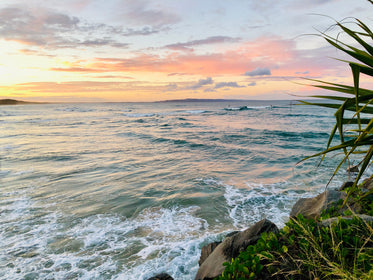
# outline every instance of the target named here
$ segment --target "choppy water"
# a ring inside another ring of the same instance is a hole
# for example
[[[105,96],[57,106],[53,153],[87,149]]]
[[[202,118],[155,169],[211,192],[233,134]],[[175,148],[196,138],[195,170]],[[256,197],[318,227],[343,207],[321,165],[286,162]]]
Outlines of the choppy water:
[[[289,106],[289,101],[273,103],[258,102],[230,103],[178,103],[54,104],[0,107],[0,156],[0,279],[146,279],[160,272],[167,272],[176,279],[193,279],[198,267],[200,248],[207,243],[221,238],[226,232],[245,228],[265,217],[282,226],[286,221],[292,205],[298,198],[317,194],[323,190],[333,170],[333,158],[316,170],[316,159],[297,166],[299,160],[324,148],[333,121],[332,112],[317,108],[302,106]],[[337,187],[345,178],[342,172],[331,184]],[[248,111],[224,110],[224,108],[237,108],[247,104]]]

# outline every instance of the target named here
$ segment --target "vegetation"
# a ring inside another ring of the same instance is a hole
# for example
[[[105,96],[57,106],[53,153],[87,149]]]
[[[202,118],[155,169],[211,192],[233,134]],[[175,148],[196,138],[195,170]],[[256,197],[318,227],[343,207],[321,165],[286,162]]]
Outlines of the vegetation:
[[[352,70],[353,86],[345,85],[314,80],[316,87],[333,91],[337,95],[323,96],[313,96],[331,101],[330,103],[302,102],[308,105],[315,105],[335,109],[336,122],[331,134],[325,150],[310,157],[322,156],[322,161],[328,153],[341,151],[343,156],[335,170],[334,176],[345,161],[349,161],[352,155],[360,156],[359,163],[359,173],[351,186],[345,189],[347,193],[346,200],[330,208],[317,219],[306,219],[301,216],[289,221],[279,234],[264,233],[256,244],[250,246],[236,258],[229,263],[225,263],[226,269],[218,280],[248,279],[373,279],[373,227],[372,222],[367,222],[361,219],[350,210],[345,211],[342,215],[349,215],[350,219],[341,218],[341,208],[347,204],[358,205],[361,213],[373,215],[373,187],[369,190],[363,189],[363,184],[359,185],[359,181],[367,168],[371,163],[373,155],[373,90],[360,88],[360,76],[365,75],[373,77],[373,32],[363,23],[356,18],[355,25],[359,30],[354,30],[339,22],[335,25],[357,43],[359,47],[348,44],[322,33],[322,37],[333,46],[349,55],[353,61],[345,61]],[[333,139],[338,134],[341,141],[335,145]],[[338,218],[328,219],[335,216]]]
[[[219,280],[246,279],[340,279],[373,279],[373,266],[372,262],[373,256],[373,227],[356,216],[350,220],[339,219],[329,226],[324,226],[312,219],[304,219],[301,215],[297,219],[291,219],[278,235],[264,233],[256,244],[249,247],[230,263],[225,263],[226,268]]]
[[[0,99],[0,105],[16,105],[33,104],[42,104],[38,102],[29,102],[17,100],[11,99]]]
[[[360,161],[357,165],[359,168],[359,172],[350,191],[349,195],[356,190],[358,183],[372,159],[373,153],[373,91],[360,87],[360,76],[364,74],[373,78],[373,47],[371,43],[373,39],[373,32],[363,23],[359,20],[355,18],[356,22],[357,31],[353,30],[338,22],[336,24],[340,29],[352,39],[358,43],[359,48],[352,45],[344,43],[324,33],[321,34],[324,39],[333,46],[349,55],[354,61],[345,61],[351,68],[354,86],[350,86],[316,80],[312,80],[319,83],[312,86],[332,91],[339,95],[319,96],[311,96],[321,98],[334,102],[330,103],[313,103],[302,101],[304,104],[321,106],[336,109],[335,116],[336,122],[331,132],[330,137],[325,150],[310,157],[314,157],[322,155],[322,161],[328,153],[336,151],[343,151],[344,156],[336,168],[334,174],[335,175],[345,161],[349,161],[351,155],[361,155]],[[337,132],[340,137],[340,143],[332,146],[332,141]]]

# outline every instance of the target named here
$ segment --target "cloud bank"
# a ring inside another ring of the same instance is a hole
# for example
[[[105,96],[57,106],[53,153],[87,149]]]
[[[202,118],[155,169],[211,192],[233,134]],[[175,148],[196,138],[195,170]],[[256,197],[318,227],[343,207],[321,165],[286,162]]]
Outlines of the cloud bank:
[[[204,86],[207,85],[213,84],[213,81],[211,77],[209,77],[205,79],[201,79],[196,83],[186,88],[186,89],[190,89],[195,90],[199,89]]]
[[[5,40],[18,42],[26,45],[42,47],[51,49],[85,47],[95,47],[108,46],[120,48],[128,47],[128,43],[123,42],[123,38],[130,36],[136,36],[140,35],[145,36],[160,32],[152,27],[146,26],[136,29],[97,23],[87,22],[77,17],[68,15],[50,10],[41,8],[37,10],[24,7],[13,6],[0,9],[0,38]]]
[[[219,82],[221,83],[217,83],[214,88],[216,89],[228,87],[231,88],[241,88],[246,86],[238,85],[237,82]]]
[[[192,47],[202,45],[211,44],[215,44],[231,42],[238,42],[242,39],[238,38],[235,38],[227,36],[213,36],[205,39],[198,40],[194,40],[182,43],[178,43],[167,45],[164,47],[169,48],[175,50],[190,50],[191,48]]]
[[[254,69],[255,70],[245,72],[244,76],[252,76],[250,77],[256,76],[271,75],[271,72],[269,68],[258,68]]]

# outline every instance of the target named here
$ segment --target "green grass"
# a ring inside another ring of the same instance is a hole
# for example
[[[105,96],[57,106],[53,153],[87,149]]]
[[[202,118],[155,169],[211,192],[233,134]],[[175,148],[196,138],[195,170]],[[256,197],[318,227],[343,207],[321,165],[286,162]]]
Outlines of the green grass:
[[[277,235],[271,233],[262,235],[256,244],[250,246],[236,258],[229,263],[225,263],[226,268],[219,280],[264,279],[368,279],[373,279],[373,234],[372,223],[368,223],[355,216],[351,220],[339,219],[329,226],[322,226],[318,221],[305,219],[300,216],[295,219],[291,219]]]

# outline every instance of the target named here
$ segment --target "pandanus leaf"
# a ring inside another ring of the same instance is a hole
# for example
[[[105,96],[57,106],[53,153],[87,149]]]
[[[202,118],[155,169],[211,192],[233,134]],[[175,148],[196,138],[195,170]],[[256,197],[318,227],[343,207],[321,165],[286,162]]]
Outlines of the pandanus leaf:
[[[329,44],[344,52],[357,61],[352,61],[340,60],[349,64],[351,69],[353,78],[353,86],[346,85],[319,80],[307,79],[317,83],[312,86],[334,92],[336,95],[322,96],[311,96],[331,101],[329,103],[302,101],[301,103],[307,105],[314,105],[335,110],[335,124],[332,129],[325,150],[305,158],[304,160],[315,157],[322,156],[321,162],[326,155],[332,152],[343,151],[344,155],[343,159],[337,164],[332,179],[345,161],[347,161],[352,154],[357,155],[363,155],[360,165],[359,172],[355,180],[354,185],[356,187],[360,179],[371,162],[373,155],[373,118],[370,116],[373,115],[373,90],[365,89],[360,87],[360,76],[363,74],[373,77],[373,48],[371,41],[367,42],[367,38],[373,40],[373,33],[367,25],[356,18],[357,25],[361,30],[355,31],[341,23],[337,22],[338,27],[358,44],[358,46],[347,44],[324,33],[320,34]],[[339,144],[332,145],[334,137],[339,134]],[[350,118],[351,112],[353,113]]]

